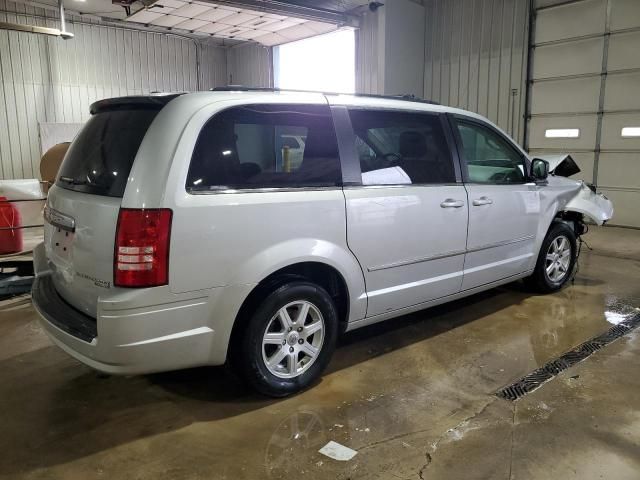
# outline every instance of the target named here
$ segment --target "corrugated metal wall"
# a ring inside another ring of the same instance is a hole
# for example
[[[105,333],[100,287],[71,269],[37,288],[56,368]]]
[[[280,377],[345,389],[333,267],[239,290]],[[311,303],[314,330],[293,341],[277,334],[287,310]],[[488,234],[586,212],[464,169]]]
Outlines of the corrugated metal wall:
[[[529,12],[529,0],[426,0],[426,15],[424,96],[437,102],[466,109],[482,114],[500,126],[519,142],[523,142],[525,126],[525,109]]]
[[[200,78],[198,86],[198,90],[207,90],[214,87],[227,85],[227,48],[199,43],[197,43],[198,51]]]
[[[234,46],[227,49],[227,80],[226,84],[240,85],[254,87],[273,87],[273,70],[272,49],[258,44],[241,44],[243,45]]]
[[[383,51],[384,37],[379,35],[380,14],[376,12],[367,12],[362,16],[360,28],[355,30],[356,71],[355,69],[356,85],[356,93],[377,94],[382,93],[382,80],[383,72],[380,64],[385,63],[379,59]]]
[[[223,48],[205,45],[198,46],[193,40],[176,36],[115,27],[71,17],[69,28],[76,36],[71,40],[0,29],[0,179],[39,177],[40,145],[38,135],[38,122],[78,123],[87,120],[89,105],[95,100],[108,97],[148,93],[152,91],[188,91],[226,84],[226,54]],[[6,1],[0,0],[0,21],[55,27],[59,26],[51,11]],[[198,81],[198,56],[201,64],[201,77]]]

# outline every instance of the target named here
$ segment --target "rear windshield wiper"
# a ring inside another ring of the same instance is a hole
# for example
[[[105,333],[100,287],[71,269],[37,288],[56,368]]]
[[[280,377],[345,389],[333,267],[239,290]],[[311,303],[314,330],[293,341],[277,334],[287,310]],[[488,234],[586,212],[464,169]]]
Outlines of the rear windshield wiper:
[[[73,185],[86,185],[90,183],[86,180],[82,180],[71,178],[72,177],[61,176],[59,179],[64,182]]]
[[[102,190],[102,191],[106,191],[110,188],[108,186],[102,185],[89,180],[78,179],[70,178],[72,177],[60,176],[59,180],[70,185],[77,186],[84,186]]]

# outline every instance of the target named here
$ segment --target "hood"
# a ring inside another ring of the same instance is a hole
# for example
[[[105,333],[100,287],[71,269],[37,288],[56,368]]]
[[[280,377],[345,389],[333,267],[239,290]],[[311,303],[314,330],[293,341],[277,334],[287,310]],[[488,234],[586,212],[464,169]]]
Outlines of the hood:
[[[570,154],[561,154],[557,155],[537,155],[533,158],[539,158],[549,162],[549,173],[558,176],[569,177],[578,173],[581,171],[573,159]]]

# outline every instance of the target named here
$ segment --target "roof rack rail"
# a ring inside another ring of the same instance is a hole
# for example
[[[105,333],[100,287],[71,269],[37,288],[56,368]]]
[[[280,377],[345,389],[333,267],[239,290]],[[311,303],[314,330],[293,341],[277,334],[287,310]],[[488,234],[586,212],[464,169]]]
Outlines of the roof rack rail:
[[[309,90],[293,89],[283,89],[271,87],[248,87],[240,85],[231,85],[227,86],[210,88],[210,91],[225,92],[236,91],[259,92],[282,92],[305,93],[318,93],[328,95],[340,95],[345,93],[333,92],[329,92]],[[438,102],[423,99],[413,94],[404,94],[390,95],[372,94],[355,93],[346,95],[352,95],[358,97],[372,98],[389,99],[409,101],[428,104],[439,105]]]

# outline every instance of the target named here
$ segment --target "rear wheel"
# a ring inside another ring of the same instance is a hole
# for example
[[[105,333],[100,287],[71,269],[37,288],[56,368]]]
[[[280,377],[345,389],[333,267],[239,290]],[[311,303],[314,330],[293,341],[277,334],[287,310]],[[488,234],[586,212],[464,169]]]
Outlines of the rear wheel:
[[[547,293],[556,291],[562,288],[572,277],[576,260],[577,250],[577,243],[574,231],[567,225],[563,223],[555,223],[550,229],[542,244],[534,272],[528,279],[528,283],[537,290],[543,293]]]
[[[311,385],[321,374],[326,367],[335,348],[338,325],[338,319],[336,309],[330,296],[323,288],[305,281],[294,281],[278,288],[263,300],[249,320],[238,357],[242,374],[251,386],[265,395],[279,397],[294,393]]]

